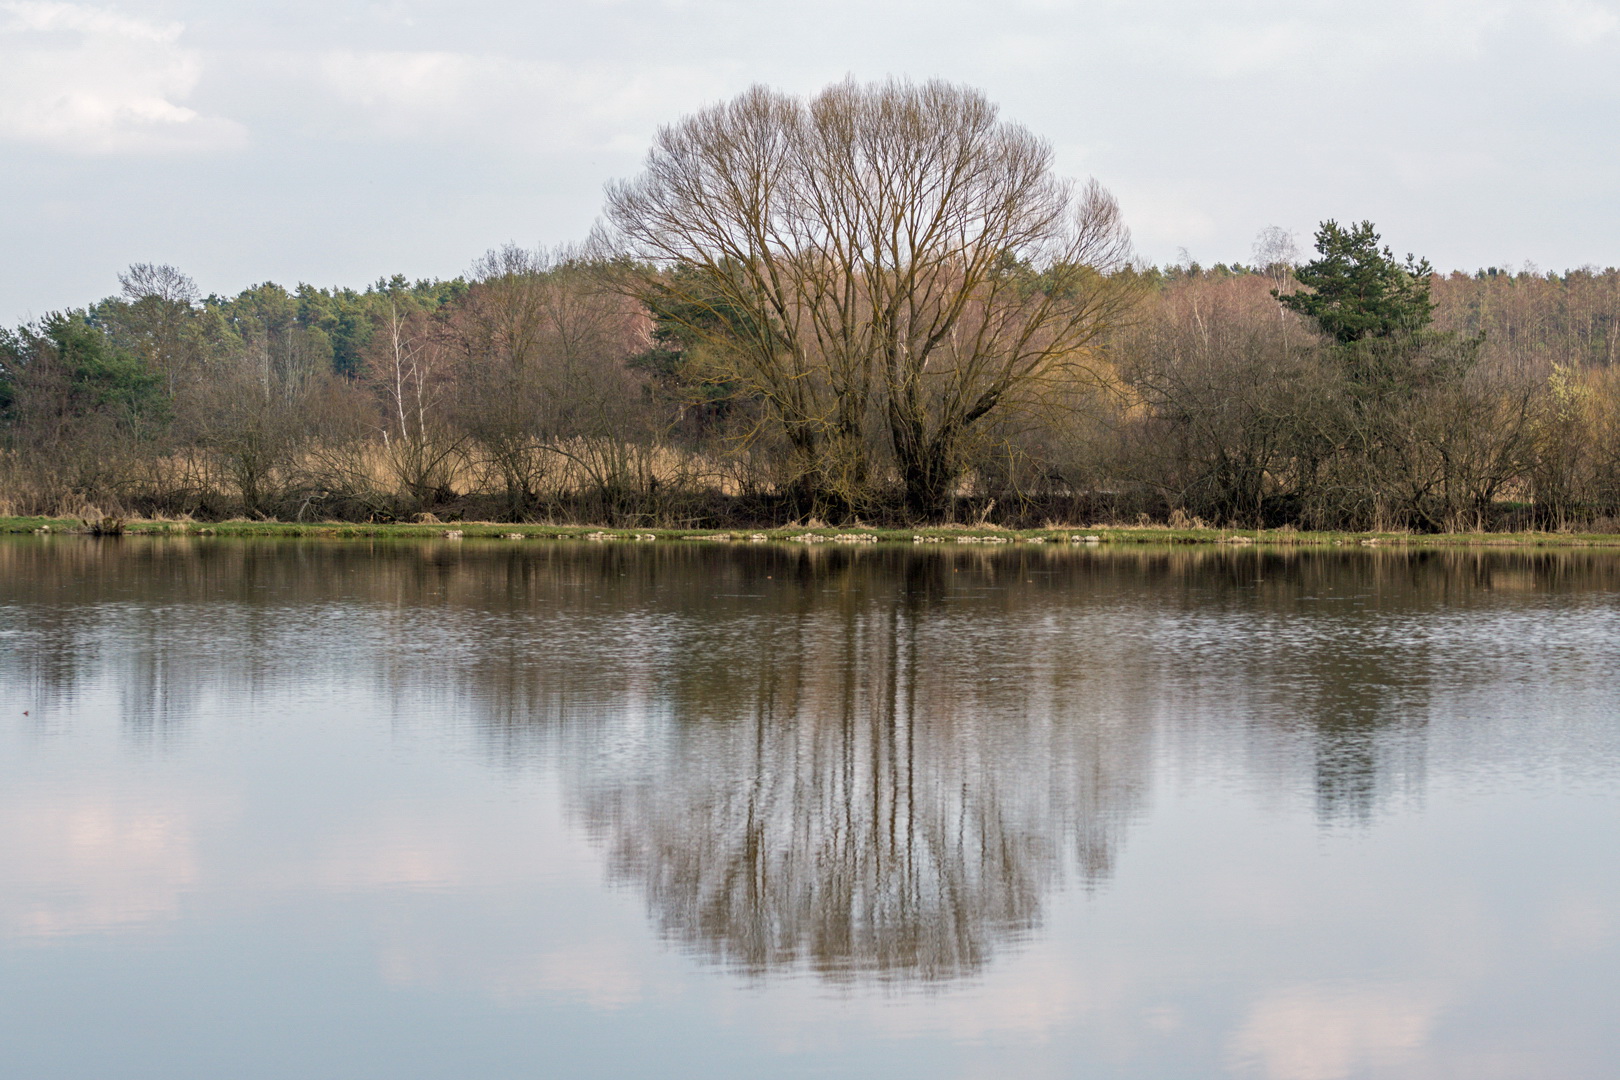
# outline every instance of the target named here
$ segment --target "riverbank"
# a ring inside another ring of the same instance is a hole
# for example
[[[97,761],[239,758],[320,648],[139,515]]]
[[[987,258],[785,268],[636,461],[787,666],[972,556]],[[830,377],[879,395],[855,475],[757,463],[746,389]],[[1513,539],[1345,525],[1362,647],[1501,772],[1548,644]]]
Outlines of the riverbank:
[[[242,520],[218,522],[147,520],[88,522],[73,518],[0,517],[0,533],[50,533],[192,537],[375,539],[532,540],[643,542],[665,541],[842,543],[1079,544],[1213,544],[1282,546],[1501,547],[1620,547],[1620,535],[1540,532],[1416,534],[1174,528],[1155,526],[1076,526],[1020,530],[959,525],[905,529],[797,525],[766,530],[632,529],[584,526],[471,522],[437,523],[300,523]]]

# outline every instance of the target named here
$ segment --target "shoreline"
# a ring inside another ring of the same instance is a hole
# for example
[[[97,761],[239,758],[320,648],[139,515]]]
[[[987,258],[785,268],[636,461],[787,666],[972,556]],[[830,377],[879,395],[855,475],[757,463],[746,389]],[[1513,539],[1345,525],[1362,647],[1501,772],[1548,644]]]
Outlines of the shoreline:
[[[1504,533],[1444,533],[1306,532],[1287,529],[1179,529],[1166,526],[1100,526],[1024,529],[961,525],[908,528],[807,526],[800,525],[751,530],[630,528],[482,522],[392,523],[237,521],[209,522],[134,519],[107,526],[72,518],[0,517],[0,534],[128,535],[154,537],[289,538],[346,540],[365,539],[633,542],[783,542],[853,544],[890,543],[921,544],[1053,544],[1081,546],[1136,544],[1174,544],[1283,547],[1336,547],[1351,546],[1421,548],[1494,547],[1620,548],[1620,534],[1524,532]]]

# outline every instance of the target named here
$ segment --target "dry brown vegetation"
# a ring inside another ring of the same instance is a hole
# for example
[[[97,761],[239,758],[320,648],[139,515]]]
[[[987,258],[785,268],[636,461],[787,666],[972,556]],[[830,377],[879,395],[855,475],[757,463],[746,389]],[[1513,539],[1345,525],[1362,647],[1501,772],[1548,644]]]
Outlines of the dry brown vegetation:
[[[1317,331],[1272,299],[1270,276],[1226,270],[1125,275],[1138,296],[1132,316],[1072,378],[1049,380],[1035,405],[992,415],[962,447],[950,498],[931,516],[908,507],[900,467],[875,439],[863,495],[807,505],[793,498],[804,460],[790,440],[757,437],[769,415],[753,392],[651,364],[653,320],[586,267],[509,250],[493,254],[459,301],[405,311],[384,305],[360,372],[341,376],[270,335],[145,362],[162,381],[145,404],[84,385],[69,346],[38,334],[24,363],[8,361],[10,401],[0,462],[0,513],[390,520],[418,515],[683,526],[765,524],[812,517],[894,523],[925,518],[1037,525],[1044,521],[1154,521],[1365,529],[1613,528],[1620,513],[1620,370],[1609,362],[1620,323],[1620,273],[1453,276],[1433,281],[1437,326],[1481,340],[1463,371],[1415,381],[1400,394],[1358,402]],[[85,326],[112,341],[124,330]]]

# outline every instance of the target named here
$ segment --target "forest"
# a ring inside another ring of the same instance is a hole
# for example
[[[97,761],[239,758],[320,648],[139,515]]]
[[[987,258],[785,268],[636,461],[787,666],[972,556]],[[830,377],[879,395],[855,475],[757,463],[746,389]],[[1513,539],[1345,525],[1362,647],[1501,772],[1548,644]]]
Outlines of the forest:
[[[1435,271],[1422,259],[1396,257],[1370,223],[1323,222],[1305,256],[1279,228],[1261,233],[1249,265],[1151,267],[1134,258],[1118,205],[1104,188],[1056,178],[1047,144],[1002,119],[979,93],[946,84],[842,84],[803,101],[760,88],[662,129],[640,177],[609,186],[602,226],[577,248],[491,250],[453,281],[381,280],[363,289],[257,284],[233,296],[204,295],[179,268],[138,263],[119,275],[120,294],[0,332],[0,514],[315,521],[491,520],[691,527],[827,522],[1125,523],[1378,530],[1620,530],[1620,269]]]

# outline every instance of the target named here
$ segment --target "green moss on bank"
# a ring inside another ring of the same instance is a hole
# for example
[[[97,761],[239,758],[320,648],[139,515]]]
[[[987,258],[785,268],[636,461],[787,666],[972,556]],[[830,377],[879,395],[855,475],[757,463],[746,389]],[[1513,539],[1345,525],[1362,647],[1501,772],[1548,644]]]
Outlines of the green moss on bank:
[[[1290,546],[1464,547],[1469,546],[1620,547],[1620,534],[1584,534],[1539,532],[1420,534],[1396,533],[1306,532],[1287,530],[1180,529],[1146,526],[1014,530],[958,526],[903,529],[858,527],[791,527],[759,530],[641,529],[475,522],[366,524],[337,522],[295,523],[264,521],[189,522],[134,520],[121,523],[125,534],[148,536],[276,537],[517,541],[521,540],[731,542],[1000,544],[1004,543],[1115,544],[1209,544]],[[0,533],[87,533],[92,524],[75,519],[0,517]]]

